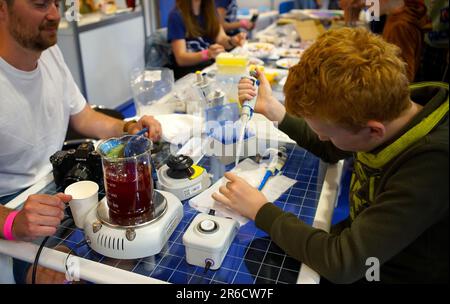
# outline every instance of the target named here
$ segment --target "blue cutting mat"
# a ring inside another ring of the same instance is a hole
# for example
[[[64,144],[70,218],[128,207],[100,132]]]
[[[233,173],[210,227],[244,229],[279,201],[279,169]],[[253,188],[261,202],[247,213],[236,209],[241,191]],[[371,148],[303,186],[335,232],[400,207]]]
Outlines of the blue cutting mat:
[[[184,203],[184,217],[160,254],[142,259],[130,260],[118,260],[105,257],[91,250],[87,245],[76,246],[84,241],[84,233],[75,227],[72,219],[62,224],[56,235],[50,238],[46,246],[51,247],[61,244],[73,249],[77,255],[90,260],[173,283],[188,284],[224,284],[281,283],[296,283],[300,266],[299,262],[288,256],[276,245],[272,242],[266,233],[258,229],[252,221],[241,227],[226,256],[221,267],[215,271],[210,270],[205,274],[203,268],[187,264],[185,257],[185,250],[182,240],[183,233],[197,213],[188,203]],[[283,174],[298,181],[296,184],[287,191],[274,203],[284,210],[292,213],[308,224],[312,225],[323,181],[318,175],[319,159],[299,147],[289,146],[287,150],[289,156]],[[54,194],[60,190],[52,183],[43,189],[40,193]],[[207,160],[203,160],[204,166],[208,167]],[[100,198],[104,197],[104,192],[100,192]]]

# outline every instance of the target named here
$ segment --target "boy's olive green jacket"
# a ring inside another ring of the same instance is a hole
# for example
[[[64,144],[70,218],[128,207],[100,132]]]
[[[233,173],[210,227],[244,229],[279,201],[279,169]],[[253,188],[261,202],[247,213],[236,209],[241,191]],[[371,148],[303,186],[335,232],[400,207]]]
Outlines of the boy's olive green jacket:
[[[449,233],[448,211],[449,201],[449,173],[448,84],[438,83],[419,83],[411,86],[411,99],[425,107],[398,135],[395,139],[368,153],[350,153],[342,151],[333,146],[331,142],[321,142],[302,119],[287,114],[279,127],[301,146],[327,162],[333,162],[354,155],[354,167],[350,188],[350,216],[346,221],[332,228],[331,234],[309,226],[290,213],[284,212],[273,204],[269,203],[262,207],[256,217],[256,225],[268,233],[274,242],[290,255],[309,266],[331,282],[340,283],[364,282],[366,272],[372,264],[366,266],[367,259],[373,257],[380,261],[380,283],[437,282],[448,281],[448,255]]]

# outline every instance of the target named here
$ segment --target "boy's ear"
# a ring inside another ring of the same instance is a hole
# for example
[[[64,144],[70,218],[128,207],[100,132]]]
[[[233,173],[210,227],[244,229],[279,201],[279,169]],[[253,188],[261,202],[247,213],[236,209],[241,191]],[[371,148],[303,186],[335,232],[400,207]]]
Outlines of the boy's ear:
[[[0,0],[0,21],[1,21],[5,20],[6,16],[8,13],[8,6],[5,0]]]
[[[366,127],[369,128],[370,131],[370,135],[378,139],[382,139],[385,135],[386,133],[386,129],[383,123],[377,121],[371,120],[369,122],[368,120]]]

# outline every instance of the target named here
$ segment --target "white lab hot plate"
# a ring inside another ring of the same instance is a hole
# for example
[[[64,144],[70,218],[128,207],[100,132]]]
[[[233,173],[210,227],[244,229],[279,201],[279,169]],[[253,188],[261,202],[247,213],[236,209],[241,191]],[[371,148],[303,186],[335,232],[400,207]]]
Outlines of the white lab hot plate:
[[[106,196],[99,203],[97,207],[92,209],[86,217],[84,227],[85,236],[91,248],[95,251],[105,256],[120,259],[133,259],[151,256],[159,253],[183,217],[183,207],[179,199],[169,192],[154,190],[153,203],[154,208],[148,216],[128,223],[124,222],[119,223],[109,217],[109,210],[107,205]]]

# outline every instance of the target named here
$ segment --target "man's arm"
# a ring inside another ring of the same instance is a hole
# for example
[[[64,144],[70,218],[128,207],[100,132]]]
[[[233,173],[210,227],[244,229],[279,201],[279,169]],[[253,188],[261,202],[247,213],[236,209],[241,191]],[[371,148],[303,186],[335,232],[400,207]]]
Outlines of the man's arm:
[[[107,138],[119,136],[123,133],[123,128],[126,122],[106,115],[95,111],[87,104],[82,111],[70,117],[70,124],[73,129],[79,133],[91,138]]]
[[[129,126],[128,130],[124,130],[125,121],[120,120],[95,111],[87,104],[82,111],[70,117],[70,124],[74,130],[86,136],[93,138],[108,138],[121,136],[125,131],[132,134],[136,133],[142,128],[146,127],[151,131],[147,134],[151,139],[156,141],[160,139],[162,133],[161,126],[157,120],[150,116],[144,116],[136,123]]]

